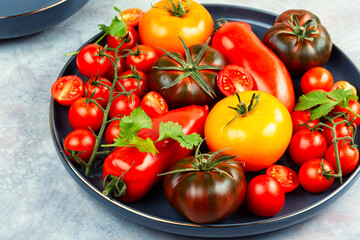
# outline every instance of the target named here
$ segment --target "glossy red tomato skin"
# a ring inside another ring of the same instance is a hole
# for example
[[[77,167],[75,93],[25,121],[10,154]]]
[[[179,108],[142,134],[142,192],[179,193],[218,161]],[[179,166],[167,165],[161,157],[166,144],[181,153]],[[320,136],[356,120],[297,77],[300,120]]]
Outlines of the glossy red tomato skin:
[[[242,203],[244,199],[246,191],[246,182],[245,175],[240,163],[235,163],[230,160],[218,164],[217,168],[223,171],[223,174],[214,169],[209,171],[199,172],[185,172],[166,175],[163,184],[165,195],[168,201],[175,210],[183,216],[193,222],[202,224],[218,222],[228,217],[236,212]],[[176,169],[188,168],[187,169],[193,168],[192,163],[194,157],[193,156],[177,161],[168,171],[172,171]],[[214,160],[223,155],[220,154],[215,156]],[[229,173],[224,175],[224,172]]]
[[[135,27],[139,24],[141,17],[144,13],[143,13],[142,9],[138,8],[130,8],[123,10],[121,13],[124,20],[127,26]]]
[[[139,97],[135,94],[131,94],[128,98],[126,95],[121,95],[113,100],[110,107],[109,114],[110,118],[118,117],[120,118],[124,116],[124,115],[128,116],[134,109],[140,106],[140,101]]]
[[[127,66],[126,65],[126,58],[122,58],[124,57],[120,58],[119,58],[117,62],[117,76],[120,76],[120,74],[128,70]],[[114,67],[112,64],[108,69],[108,70],[105,75],[107,79],[111,81],[112,83],[114,80]],[[115,62],[115,52],[113,51],[109,51],[108,54],[109,54],[111,59]],[[119,52],[118,55],[118,57],[120,57],[122,56]]]
[[[229,22],[222,25],[222,27],[215,32],[212,41],[212,47],[213,47],[225,55],[230,64],[234,64],[244,68],[250,73],[254,80],[254,90],[264,91],[271,94],[280,100],[285,105],[289,112],[293,110],[295,103],[295,97],[293,84],[290,75],[285,66],[275,54],[263,44],[261,40],[246,26],[240,22]]]
[[[88,162],[92,154],[95,145],[96,139],[94,135],[87,129],[75,129],[66,136],[64,142],[64,146],[65,152],[68,157],[70,156],[70,152],[66,151],[68,150],[83,151],[83,153],[79,153],[77,154],[80,159],[81,159],[86,163]],[[77,162],[74,157],[70,159],[73,163],[77,163]]]
[[[311,128],[313,128],[321,121],[318,119],[310,121],[310,115],[311,115],[310,111],[307,110],[303,111],[297,111],[299,110],[291,112],[291,116],[293,125],[293,134],[302,129],[309,129],[308,127],[304,126],[300,126],[298,125],[307,123],[306,125],[310,127]]]
[[[299,185],[299,180],[297,175],[295,171],[290,168],[286,166],[274,164],[274,165],[269,166],[266,170],[266,175],[274,178],[279,182],[283,189],[285,193],[291,192],[292,191],[296,189]]]
[[[333,112],[341,112],[345,113],[349,116],[349,120],[357,126],[359,126],[360,124],[360,118],[355,115],[355,114],[351,112],[347,109],[343,107],[336,105],[332,111]],[[358,101],[351,99],[350,98],[349,104],[349,108],[356,113],[360,115],[360,104]]]
[[[285,202],[285,193],[279,182],[275,178],[265,175],[259,175],[251,179],[247,186],[246,199],[246,204],[250,211],[256,215],[264,217],[270,217],[276,215],[282,208]]]
[[[339,141],[337,145],[339,154],[340,163],[342,174],[343,175],[347,175],[353,172],[356,167],[358,166],[359,160],[359,151],[355,146],[351,146],[349,142],[344,140],[340,141]],[[337,164],[335,154],[334,144],[331,144],[325,154],[325,160],[329,162],[334,168],[338,173],[338,171]]]
[[[354,129],[353,127],[344,122],[344,123],[337,124],[335,128],[337,138],[345,137],[348,137],[346,136],[352,137]],[[327,127],[323,127],[323,129],[322,133],[324,136],[326,140],[328,147],[333,143],[333,139],[334,137],[330,128]],[[333,120],[336,123],[346,120],[344,118],[340,117]],[[332,126],[331,122],[327,121],[325,124],[329,125],[327,126]]]
[[[330,91],[334,83],[333,77],[331,73],[326,69],[322,67],[316,67],[308,70],[302,77],[300,81],[300,87],[303,93],[306,94],[312,91],[317,90],[322,90],[326,92]]]
[[[88,44],[79,51],[76,58],[76,64],[79,71],[82,75],[88,78],[99,76],[105,76],[106,73],[111,64],[110,60],[107,57],[103,56],[105,57],[98,56],[99,52],[103,50],[103,47],[97,44]]]
[[[67,76],[63,76],[56,80],[52,86],[51,91],[52,97],[53,97],[55,101],[64,106],[69,106],[78,99],[83,96],[84,92],[84,85],[82,79],[77,76],[73,75],[69,75]]]
[[[88,80],[85,84],[85,88],[87,89],[87,94],[85,94],[85,97],[89,98],[93,93],[94,91],[93,99],[98,103],[105,109],[109,100],[110,94],[110,86],[111,88],[112,84],[110,81],[105,78],[101,77],[95,78],[97,77],[93,77]],[[98,81],[102,84],[98,84],[94,82]],[[109,87],[107,87],[103,86],[105,85]]]
[[[289,147],[289,151],[291,158],[296,164],[300,166],[308,160],[315,158],[320,158],[324,157],[327,149],[327,143],[325,137],[319,132],[315,131],[311,131],[308,129],[302,129],[295,133],[290,142]]]
[[[112,36],[109,34],[107,34],[107,43],[110,48],[116,48],[120,45],[124,38],[125,40],[125,41],[121,46],[118,51],[122,51],[126,49],[130,49],[137,45],[138,43],[139,45],[140,40],[139,36],[135,28],[131,27],[132,26],[127,26],[127,31],[125,36],[121,39],[120,40],[118,36]]]
[[[114,120],[106,127],[105,132],[105,140],[107,144],[109,144],[113,143],[115,138],[119,135],[121,131],[120,128],[120,120]]]
[[[116,89],[118,92],[122,92],[124,86],[124,89],[128,92],[131,90],[136,90],[132,92],[137,95],[140,99],[148,92],[149,92],[149,82],[147,74],[141,71],[136,70],[140,77],[139,81],[140,85],[138,83],[135,78],[131,77],[130,77],[132,75],[132,70],[129,70],[124,72],[119,76],[123,78],[118,79],[117,83],[116,84]],[[127,77],[125,76],[129,76],[129,77]],[[122,87],[120,85],[121,83]]]
[[[302,165],[298,173],[300,184],[306,191],[313,193],[319,193],[324,191],[331,187],[334,181],[334,179],[327,180],[322,174],[321,160],[322,161],[323,161],[325,171],[334,171],[334,169],[330,163],[325,160],[318,158],[320,159],[313,159],[309,160]]]
[[[68,113],[68,118],[70,125],[73,129],[88,129],[89,127],[95,132],[99,130],[102,124],[104,114],[102,110],[94,103],[90,102],[91,103],[87,103],[85,97],[79,99],[70,106]]]
[[[153,118],[165,113],[169,110],[168,106],[164,98],[158,93],[154,91],[150,91],[143,97],[140,103],[140,106],[150,118]]]
[[[149,73],[155,63],[159,57],[159,56],[156,50],[152,47],[145,45],[138,45],[138,46],[140,53],[137,55],[131,55],[127,57],[126,58],[126,64],[128,69],[131,69],[131,66],[135,66],[138,71],[141,71],[145,73]],[[134,51],[137,51],[137,47],[135,47],[130,50]]]

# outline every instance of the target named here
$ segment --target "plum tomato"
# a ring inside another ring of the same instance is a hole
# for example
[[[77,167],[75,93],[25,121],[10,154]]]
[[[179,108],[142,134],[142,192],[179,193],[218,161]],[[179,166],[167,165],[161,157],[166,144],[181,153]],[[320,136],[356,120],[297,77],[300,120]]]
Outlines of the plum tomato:
[[[315,67],[310,69],[302,76],[302,77],[300,81],[300,87],[303,93],[306,94],[312,91],[317,90],[323,90],[326,92],[330,91],[333,86],[334,82],[332,74],[326,69],[322,67]]]
[[[119,118],[123,117],[124,115],[128,116],[134,109],[140,106],[140,101],[139,97],[135,94],[131,94],[130,96],[122,95],[117,96],[112,102],[110,107],[109,114],[110,118],[118,117]]]
[[[309,110],[302,111],[296,110],[291,113],[291,115],[293,126],[293,134],[302,129],[310,129],[307,127],[313,128],[321,121],[318,119],[310,121],[310,117],[311,113]],[[306,124],[308,126],[298,126],[302,124]]]
[[[132,92],[137,95],[140,99],[141,98],[149,91],[149,87],[148,78],[146,74],[144,72],[133,69],[134,70],[129,70],[122,73],[116,84],[116,90],[119,92],[123,92],[124,90],[128,92],[131,90],[135,90]]]
[[[327,161],[320,158],[317,158],[306,161],[300,168],[298,174],[300,185],[307,191],[313,193],[319,193],[324,191],[331,187],[334,181],[333,176],[328,179],[323,175],[322,170],[322,160],[323,162],[323,167],[325,171],[330,173],[334,173],[334,169],[331,164]]]
[[[334,124],[336,124],[335,130],[336,136],[337,138],[346,137],[352,137],[354,129],[345,118],[340,117],[333,119]],[[332,130],[328,127],[323,127],[323,129],[322,133],[324,136],[326,140],[327,144],[327,146],[330,146],[333,142],[334,137],[332,133]],[[333,126],[331,122],[330,121],[326,121],[325,124],[327,124],[329,126]]]
[[[53,97],[55,101],[64,106],[69,106],[78,99],[83,96],[84,92],[84,85],[82,79],[77,76],[73,75],[67,75],[69,76],[64,76],[57,79],[52,86],[51,91],[52,97]]]
[[[119,51],[122,51],[126,49],[130,49],[137,45],[138,43],[139,45],[140,39],[138,33],[134,27],[128,26],[127,25],[127,30],[125,36],[121,39],[120,40],[118,36],[112,36],[109,34],[107,34],[107,43],[109,47],[114,49],[118,47],[121,44],[123,44],[119,47]]]
[[[67,156],[70,157],[71,155],[71,161],[75,163],[78,161],[73,157],[75,153],[80,159],[86,163],[88,162],[92,154],[95,145],[96,139],[92,132],[90,130],[86,129],[75,129],[66,136],[63,145],[64,143],[64,149]]]
[[[274,178],[279,182],[283,189],[285,193],[291,192],[292,191],[296,189],[299,185],[299,180],[297,175],[295,171],[288,167],[287,166],[274,164],[274,165],[269,166],[266,170],[266,175],[270,176]]]
[[[270,176],[266,175],[258,175],[251,180],[248,184],[246,194],[246,204],[250,211],[256,215],[264,217],[270,217],[276,215],[282,209],[285,202],[285,193],[282,187],[278,181],[274,178]]]
[[[92,99],[93,99],[98,103],[105,109],[108,103],[110,95],[110,86],[111,88],[112,84],[110,81],[105,78],[101,77],[95,78],[97,77],[93,77],[88,80],[85,84],[86,92],[85,97],[90,98],[90,96],[94,93],[93,97],[92,95]]]
[[[128,8],[130,9],[126,9],[121,12],[122,17],[125,22],[127,26],[135,27],[139,24],[141,17],[143,14],[143,13],[142,9],[138,8]]]
[[[107,144],[112,144],[117,136],[119,136],[121,130],[120,129],[120,120],[114,120],[106,127],[105,134],[105,140]]]
[[[117,71],[117,77],[121,75],[120,74],[128,70],[127,66],[126,65],[126,58],[124,57],[119,53],[118,52]],[[114,75],[114,67],[112,66],[111,65],[108,69],[108,70],[105,75],[108,80],[113,81],[115,76]],[[109,51],[108,54],[109,54],[111,59],[115,62],[115,52],[113,51]]]
[[[158,54],[155,49],[149,46],[143,45],[137,45],[136,47],[132,48],[133,54],[127,57],[126,58],[126,64],[128,69],[131,69],[131,66],[135,66],[138,71],[143,71],[141,72],[149,73],[155,63],[159,57]]]
[[[352,90],[355,95],[357,95],[357,91],[355,87],[348,82],[346,81],[341,80],[343,81],[339,81],[335,82],[331,89],[331,91],[336,89],[341,88],[347,90]]]
[[[154,91],[150,91],[143,97],[140,103],[140,106],[149,117],[152,118],[156,117],[164,113],[168,112],[169,109],[167,104],[164,98],[158,93]]]
[[[219,73],[217,77],[217,84],[220,90],[225,96],[229,96],[235,93],[236,92],[241,92],[245,91],[252,90],[253,86],[254,85],[252,76],[243,68],[236,65],[234,65],[230,64],[230,65],[225,66]]]
[[[97,44],[88,44],[79,51],[76,58],[76,64],[79,71],[82,75],[88,78],[99,76],[104,76],[108,70],[108,69],[111,65],[110,61],[107,57],[103,56],[103,57],[99,56],[99,51],[103,51],[103,47]]]

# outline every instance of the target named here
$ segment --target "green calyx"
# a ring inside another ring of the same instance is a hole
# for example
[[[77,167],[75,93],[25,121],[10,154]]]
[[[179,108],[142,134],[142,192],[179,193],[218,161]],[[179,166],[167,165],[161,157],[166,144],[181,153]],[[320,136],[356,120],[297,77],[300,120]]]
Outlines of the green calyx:
[[[178,1],[178,5],[176,6],[173,1],[174,0],[170,0],[171,8],[171,9],[165,6],[162,7],[166,8],[169,13],[174,16],[177,17],[181,18],[182,17],[188,12],[190,8],[188,9],[185,8],[181,0]],[[187,1],[189,4],[189,6],[191,6],[191,3],[187,0]]]

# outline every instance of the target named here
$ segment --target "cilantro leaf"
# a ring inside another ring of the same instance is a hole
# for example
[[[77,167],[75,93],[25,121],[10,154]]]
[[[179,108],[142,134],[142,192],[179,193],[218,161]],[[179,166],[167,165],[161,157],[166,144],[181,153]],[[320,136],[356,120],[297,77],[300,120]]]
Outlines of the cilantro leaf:
[[[357,100],[357,96],[355,94],[354,95],[352,90],[346,90],[342,88],[338,88],[340,89],[336,89],[330,92],[328,92],[328,97],[337,101],[338,102],[337,106],[338,105],[345,107],[348,107],[348,104],[351,98],[352,99]]]
[[[158,153],[158,152],[155,146],[153,141],[149,138],[145,139],[143,139],[137,136],[133,137],[131,142],[129,142],[127,146],[132,147],[137,147],[140,152],[148,152],[154,154]]]
[[[331,102],[328,102],[323,104],[316,108],[312,111],[310,116],[310,120],[314,120],[326,115],[333,109],[335,105],[337,105],[335,101]]]
[[[101,30],[108,34],[112,36],[112,37],[117,36],[121,39],[126,35],[127,30],[127,26],[124,20],[123,19],[121,14],[120,15],[121,19],[118,18],[118,16],[115,16],[110,25],[111,26],[107,26],[104,24],[100,24],[98,25],[100,29]],[[118,8],[114,7],[115,10],[121,13],[121,11]]]
[[[151,129],[152,129],[152,121],[150,117],[139,107],[135,109],[134,109],[129,116],[124,116],[120,121],[120,128],[121,132],[120,133],[120,137],[125,140],[131,140],[131,137],[136,136],[140,130],[144,128]]]
[[[312,91],[305,95],[300,96],[298,104],[295,106],[295,110],[299,110],[301,111],[306,110],[321,104],[327,103],[332,101],[331,99],[327,98],[327,96],[325,92],[319,91]]]

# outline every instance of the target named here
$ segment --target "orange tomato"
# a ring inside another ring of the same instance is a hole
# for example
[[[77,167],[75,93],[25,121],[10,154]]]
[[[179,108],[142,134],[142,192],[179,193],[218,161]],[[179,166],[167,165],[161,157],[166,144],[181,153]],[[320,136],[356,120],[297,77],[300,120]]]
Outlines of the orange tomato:
[[[211,35],[213,30],[214,23],[211,15],[202,5],[191,0],[162,0],[157,3],[141,17],[138,30],[141,41],[144,45],[150,46],[156,49],[161,54],[165,53],[160,48],[170,52],[177,52],[184,53],[184,49],[179,37],[183,40],[188,47],[197,44],[204,44]],[[181,4],[184,10],[183,16],[175,16],[168,9],[173,10],[172,4],[177,7]]]

